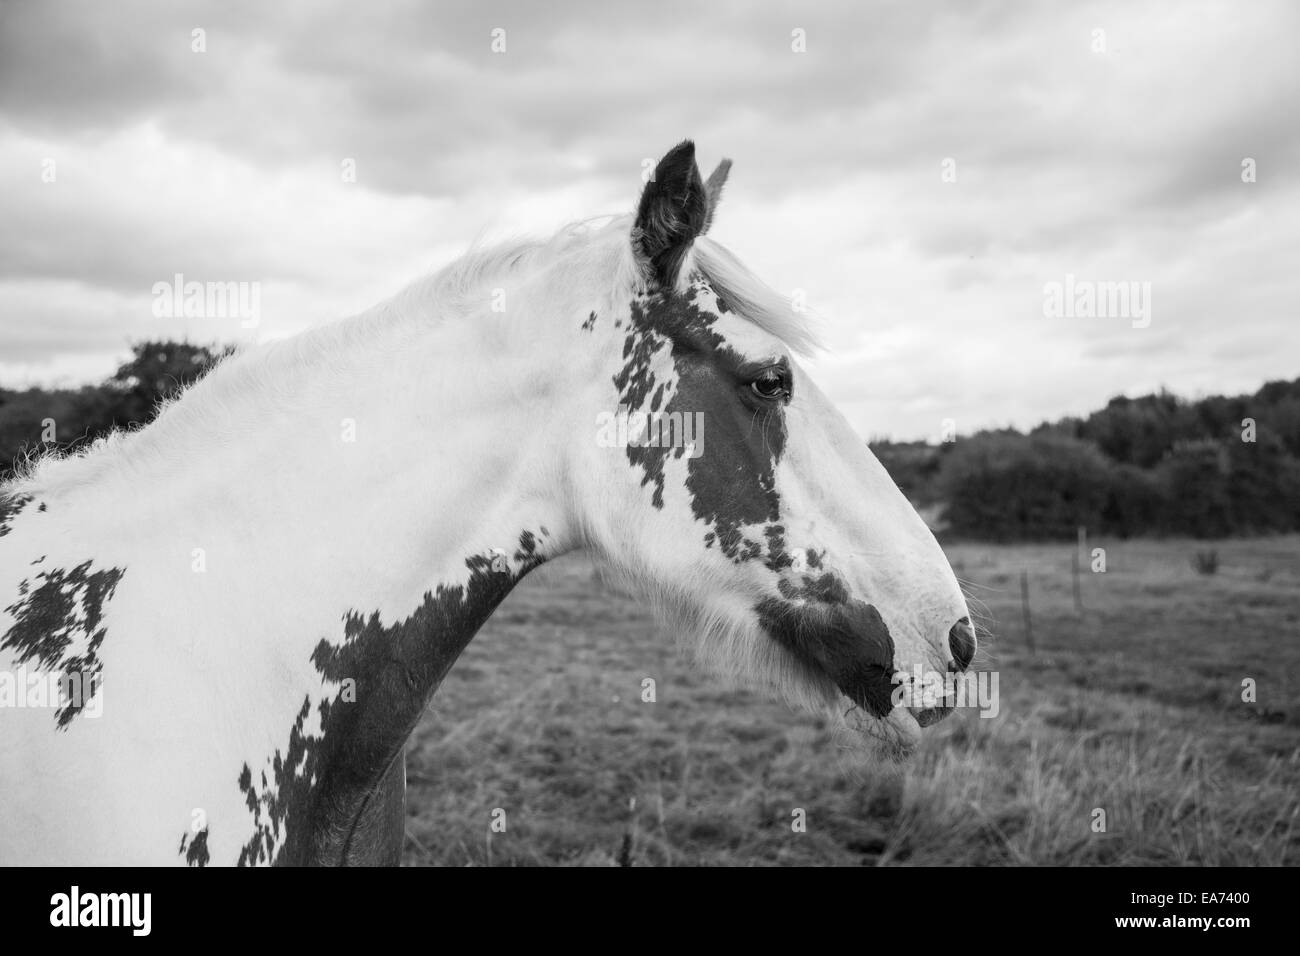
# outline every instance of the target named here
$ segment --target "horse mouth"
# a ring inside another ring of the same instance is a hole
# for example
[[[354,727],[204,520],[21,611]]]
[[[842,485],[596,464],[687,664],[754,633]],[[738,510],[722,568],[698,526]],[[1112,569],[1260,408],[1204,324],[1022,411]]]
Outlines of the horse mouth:
[[[824,676],[853,705],[880,721],[888,721],[893,710],[895,647],[888,628],[875,607],[864,602],[844,598],[832,601],[766,599],[757,606],[759,621],[766,633],[810,671]]]
[[[923,727],[934,722],[926,712],[895,705],[895,644],[883,619],[874,605],[849,598],[846,590],[829,574],[821,581],[815,598],[783,588],[783,599],[767,599],[757,606],[759,621],[767,634],[824,683],[838,703],[842,715],[837,735],[847,748],[874,762],[904,764],[919,746]]]
[[[863,755],[873,762],[902,766],[909,762],[920,745],[923,726],[907,708],[896,707],[881,718],[854,704],[843,714],[843,726],[849,748]]]

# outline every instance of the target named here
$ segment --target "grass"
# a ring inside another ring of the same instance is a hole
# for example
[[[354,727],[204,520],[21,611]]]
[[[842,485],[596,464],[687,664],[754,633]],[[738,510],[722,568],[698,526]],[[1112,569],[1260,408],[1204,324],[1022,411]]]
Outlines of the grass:
[[[1000,714],[991,720],[963,710],[931,730],[913,763],[901,773],[861,765],[837,748],[823,722],[750,692],[728,689],[673,650],[673,643],[631,599],[602,589],[583,559],[567,558],[537,570],[502,606],[453,669],[408,747],[408,837],[404,861],[411,865],[888,865],[900,864],[1289,865],[1300,855],[1300,537],[1218,542],[1219,569],[1210,576],[1195,569],[1196,541],[1092,541],[1106,551],[1106,572],[1082,574],[1083,613],[1073,607],[1070,545],[996,546],[958,543],[945,548],[992,634],[976,664],[999,672]],[[1036,653],[1029,653],[1020,606],[1020,572],[1027,571]],[[1245,678],[1256,681],[1256,703],[1241,701]],[[641,701],[644,678],[655,680],[655,703]],[[494,810],[504,811],[505,832],[490,831]],[[798,809],[807,821],[803,833],[791,827]]]

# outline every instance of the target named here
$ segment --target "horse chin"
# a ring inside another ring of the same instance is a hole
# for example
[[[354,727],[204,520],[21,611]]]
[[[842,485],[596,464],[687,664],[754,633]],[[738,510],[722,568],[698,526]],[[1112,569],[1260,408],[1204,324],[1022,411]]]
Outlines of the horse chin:
[[[859,759],[872,764],[899,767],[907,766],[918,747],[921,739],[921,728],[907,708],[894,708],[886,717],[878,718],[861,708],[846,702],[850,709],[845,713],[837,740]]]

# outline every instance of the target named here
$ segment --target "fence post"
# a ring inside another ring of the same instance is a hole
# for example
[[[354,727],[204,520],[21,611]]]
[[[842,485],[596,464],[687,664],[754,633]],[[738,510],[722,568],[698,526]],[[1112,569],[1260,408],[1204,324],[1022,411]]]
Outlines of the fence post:
[[[1078,526],[1078,543],[1073,556],[1072,567],[1072,576],[1073,598],[1076,615],[1082,616],[1084,612],[1081,590],[1081,568],[1087,548],[1086,541],[1086,529],[1082,526]]]
[[[1020,578],[1023,621],[1027,646],[1031,655],[1036,653],[1029,602],[1029,588],[1027,571],[1022,570]]]

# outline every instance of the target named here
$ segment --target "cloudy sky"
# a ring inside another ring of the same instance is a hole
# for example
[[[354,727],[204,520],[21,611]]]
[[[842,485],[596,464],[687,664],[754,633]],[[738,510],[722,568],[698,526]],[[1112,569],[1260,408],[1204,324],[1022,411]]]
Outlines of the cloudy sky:
[[[822,318],[827,351],[810,368],[863,435],[937,438],[946,418],[962,432],[1089,411],[1113,395],[1168,387],[1186,395],[1253,390],[1266,379],[1300,376],[1300,57],[1300,7],[1287,3],[823,3],[656,3],[641,9],[605,2],[565,2],[68,3],[58,0],[0,5],[0,386],[78,384],[106,377],[136,339],[244,340],[279,337],[367,307],[484,238],[549,231],[569,221],[633,207],[644,162],[689,135],[706,170],[725,154],[736,163],[713,233],[782,292],[800,291]],[[236,319],[157,319],[151,287],[179,272],[188,279],[261,282],[261,324],[249,331]],[[1149,291],[1149,315],[1045,316],[1045,286],[1121,281]]]

